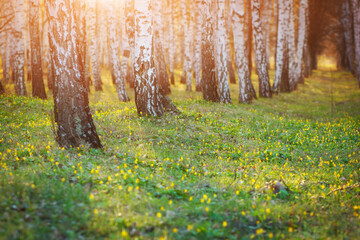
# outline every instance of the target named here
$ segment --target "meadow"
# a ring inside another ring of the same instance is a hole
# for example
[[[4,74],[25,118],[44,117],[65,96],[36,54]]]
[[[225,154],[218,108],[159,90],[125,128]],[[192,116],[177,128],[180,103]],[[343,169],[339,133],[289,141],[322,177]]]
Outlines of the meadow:
[[[52,99],[47,101],[10,95],[0,96],[0,239],[358,239],[360,235],[360,94],[355,77],[345,72],[318,70],[292,94],[281,94],[269,99],[259,99],[248,105],[237,104],[237,85],[231,85],[233,104],[226,105],[202,101],[200,93],[187,93],[183,85],[176,84],[170,97],[182,113],[176,115],[168,114],[162,118],[137,116],[134,102],[120,103],[110,82],[110,73],[104,73],[104,92],[90,92],[90,103],[95,123],[104,148],[100,150],[91,149],[87,146],[71,149],[60,149],[54,139],[54,128],[52,118]],[[133,91],[128,89],[130,97],[134,99]]]

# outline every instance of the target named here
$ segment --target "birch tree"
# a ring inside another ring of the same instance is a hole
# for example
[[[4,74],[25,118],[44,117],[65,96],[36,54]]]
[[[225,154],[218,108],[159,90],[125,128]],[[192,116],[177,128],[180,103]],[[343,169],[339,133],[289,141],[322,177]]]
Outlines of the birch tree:
[[[203,16],[202,33],[202,44],[201,48],[202,58],[202,79],[201,83],[203,98],[208,101],[219,102],[218,84],[215,67],[215,63],[214,32],[215,28],[214,27],[214,0],[201,0],[201,5],[200,12]]]
[[[202,1],[198,0],[196,2],[195,0],[195,5],[194,9],[196,10],[198,14],[196,14],[196,26],[194,30],[195,31],[194,36],[195,34],[195,45],[194,49],[195,53],[194,67],[196,86],[196,91],[201,91],[201,82],[202,76],[201,72],[202,64],[202,56],[201,52],[202,40],[202,27],[203,21],[202,14],[200,14]]]
[[[230,9],[230,0],[225,0],[226,8],[225,14],[226,18],[226,35],[227,37],[225,39],[226,49],[227,61],[227,65],[229,76],[229,82],[235,84],[236,82],[236,78],[234,69],[233,65],[232,52],[232,47],[230,39],[232,36],[232,23]]]
[[[193,29],[191,29],[191,23],[192,19],[190,17],[190,13],[193,9],[192,7],[194,2],[190,1],[189,3],[185,5],[185,16],[183,16],[184,20],[184,28],[185,26],[184,33],[185,37],[184,42],[184,52],[183,71],[182,78],[185,80],[186,84],[186,90],[188,91],[192,91],[192,72],[191,45]]]
[[[216,3],[217,22],[216,27],[215,37],[216,47],[216,69],[217,77],[219,85],[219,97],[221,103],[231,103],[230,90],[228,76],[228,67],[227,63],[228,59],[226,48],[226,39],[228,38],[226,28],[225,10],[226,4],[225,0],[218,0]]]
[[[294,15],[294,4],[293,0],[289,0],[285,2],[289,5],[288,9],[289,13],[288,14],[289,17],[287,33],[288,35],[288,43],[289,65],[288,69],[289,83],[289,91],[291,91],[295,90],[297,86],[296,71],[296,55],[295,36]]]
[[[5,2],[2,2],[2,8],[0,12],[1,27],[0,30],[0,50],[2,62],[3,71],[3,75],[4,81],[5,83],[9,82],[10,78],[10,73],[11,51],[11,46],[13,42],[11,29],[12,23],[14,16],[14,14],[10,0]]]
[[[116,88],[119,99],[122,102],[126,102],[130,100],[126,92],[125,87],[125,82],[122,76],[120,59],[119,50],[119,40],[116,28],[116,18],[120,17],[116,13],[116,6],[114,1],[110,1],[107,6],[108,26],[109,46],[110,62],[113,80],[115,83]]]
[[[277,40],[276,53],[276,61],[275,66],[276,64],[275,77],[273,87],[273,93],[279,93],[280,89],[280,85],[288,84],[289,80],[284,74],[284,67],[287,73],[287,57],[288,59],[287,50],[287,36],[286,31],[287,29],[288,19],[287,15],[288,11],[287,7],[286,0],[278,0],[278,6],[277,4],[278,10]]]
[[[345,53],[349,68],[354,74],[355,71],[355,65],[354,67],[355,59],[354,48],[353,27],[352,13],[351,10],[349,0],[344,0],[343,2],[342,0],[341,13],[341,24],[342,26],[345,43]]]
[[[39,20],[40,11],[39,0],[28,0],[29,8],[29,14],[28,12],[29,20],[30,43],[31,47],[31,63],[32,85],[32,93],[33,97],[38,97],[42,99],[46,99],[47,98],[44,85],[42,64],[41,47],[40,41]]]
[[[360,89],[360,2],[357,0],[351,0],[352,7],[353,13],[354,34],[355,50],[356,63],[357,75],[359,86]]]
[[[125,21],[126,27],[126,32],[129,45],[130,49],[129,55],[130,59],[130,66],[134,65],[135,58],[134,54],[135,50],[135,23],[134,8],[135,0],[128,0],[126,1],[125,2],[125,11],[126,23]],[[134,87],[135,83],[135,76],[134,69],[135,68],[131,67],[129,69],[128,76],[130,87]],[[125,56],[125,61],[128,52],[125,52],[125,49],[124,52],[123,56]]]
[[[252,23],[254,44],[255,48],[255,52],[256,66],[259,79],[259,96],[262,97],[267,98],[272,96],[272,93],[270,87],[269,75],[267,65],[268,61],[266,58],[266,52],[263,31],[261,24],[260,13],[260,0],[252,0],[251,3]]]
[[[135,0],[135,37],[134,60],[135,82],[135,101],[137,109],[139,115],[161,116],[168,111],[177,111],[176,108],[168,97],[164,96],[161,92],[156,77],[156,70],[154,65],[153,46],[153,33],[151,5],[151,0]]]
[[[89,16],[88,20],[89,30],[88,28],[90,41],[89,44],[89,50],[91,62],[91,66],[94,85],[96,91],[102,91],[101,69],[99,60],[101,55],[100,55],[98,39],[97,34],[97,0],[89,0],[87,1],[88,5],[88,12]]]
[[[152,0],[151,5],[152,3],[152,9],[154,28],[153,27],[154,35],[154,57],[156,69],[156,73],[161,90],[163,94],[170,94],[171,92],[170,84],[164,55],[162,36],[162,28],[163,24],[161,16],[162,8],[162,2],[160,1]]]
[[[174,0],[169,0],[169,9],[168,13],[169,23],[168,27],[169,35],[169,43],[168,41],[169,47],[169,64],[170,78],[171,84],[175,84],[174,70],[175,60],[176,46],[175,42],[174,23],[174,17],[173,10],[175,10],[174,5]]]
[[[25,10],[25,2],[22,0],[15,0],[11,1],[12,7],[14,10],[14,18],[12,22],[13,23],[12,30],[12,38],[14,46],[13,53],[13,65],[12,69],[14,82],[15,86],[15,95],[27,96],[27,92],[25,84],[24,70],[25,58],[25,46],[24,39],[25,17],[26,17]]]
[[[304,55],[305,47],[307,40],[307,34],[308,36],[307,27],[308,21],[306,17],[308,9],[308,0],[302,0],[300,1],[299,12],[299,17],[298,36],[297,57],[296,73],[295,77],[297,83],[304,83],[304,64],[303,66],[304,59]]]
[[[57,124],[57,134],[56,139],[60,146],[68,148],[78,146],[84,142],[95,148],[102,148],[101,144],[95,128],[89,106],[88,95],[85,82],[84,59],[86,39],[85,32],[85,5],[83,0],[46,0],[47,15],[49,20],[49,43],[51,50],[51,58],[54,68],[54,107],[55,121]]]
[[[244,0],[230,0],[230,6],[233,25],[233,32],[235,55],[235,59],[236,69],[238,74],[239,84],[239,103],[250,103],[255,96],[252,93],[251,75],[249,67],[249,59],[246,55],[247,47],[246,43],[245,24],[246,24]]]

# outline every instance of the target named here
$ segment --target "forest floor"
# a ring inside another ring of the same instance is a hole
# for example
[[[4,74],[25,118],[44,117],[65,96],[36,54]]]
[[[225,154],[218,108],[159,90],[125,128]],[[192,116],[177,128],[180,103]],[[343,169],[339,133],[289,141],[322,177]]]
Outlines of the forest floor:
[[[315,71],[311,77],[293,93],[275,96],[271,99],[260,99],[249,105],[238,105],[237,100],[237,85],[230,85],[234,104],[226,105],[202,101],[200,93],[187,93],[184,86],[177,84],[170,96],[181,111],[180,115],[167,115],[161,118],[138,118],[134,102],[124,103],[118,102],[115,90],[109,79],[109,73],[104,73],[104,92],[90,94],[91,107],[96,126],[104,146],[102,150],[90,149],[86,146],[69,150],[59,148],[54,139],[52,120],[52,100],[47,101],[10,95],[0,96],[0,239],[233,239],[355,239],[360,237],[360,92],[354,78],[347,72]]]

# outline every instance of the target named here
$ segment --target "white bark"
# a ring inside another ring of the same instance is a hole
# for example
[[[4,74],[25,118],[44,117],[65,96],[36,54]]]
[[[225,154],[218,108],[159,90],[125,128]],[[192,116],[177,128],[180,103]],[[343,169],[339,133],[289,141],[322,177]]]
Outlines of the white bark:
[[[245,26],[245,11],[244,0],[230,0],[230,6],[233,25],[234,51],[235,49],[235,61],[236,69],[238,74],[239,88],[239,103],[250,103],[252,99],[251,93],[249,89],[248,82],[251,81],[250,76],[251,76],[248,59],[246,56]]]
[[[296,78],[296,55],[295,36],[294,15],[294,4],[293,0],[287,0],[287,4],[289,5],[289,15],[288,13],[289,18],[288,31],[287,29],[288,37],[288,41],[289,61],[289,74],[288,72],[290,87],[290,91],[291,91],[295,90],[297,85]]]
[[[225,10],[225,0],[218,0],[216,8],[217,16],[217,23],[215,35],[216,39],[215,38],[216,54],[216,67],[217,77],[219,85],[219,92],[220,102],[225,103],[231,103],[230,90],[229,86],[227,61],[228,59],[226,48],[226,39],[228,38],[226,29]]]
[[[170,6],[169,17],[168,15],[169,21],[169,43],[168,41],[169,47],[169,64],[170,74],[171,84],[175,84],[174,71],[175,58],[176,48],[175,36],[174,29],[174,20],[173,11],[175,10],[174,5],[174,0],[169,0]]]
[[[24,76],[25,52],[24,32],[26,16],[25,11],[25,2],[22,0],[15,0],[11,2],[12,6],[15,12],[13,22],[12,33],[14,42],[13,61],[13,70],[15,89],[15,94],[24,96],[27,95]]]
[[[121,61],[121,78],[122,76],[124,83],[125,81],[129,71],[129,63],[130,53],[131,49],[130,48],[128,34],[126,30],[126,20],[125,1],[120,1],[120,11],[121,25],[119,26],[121,29],[121,38],[120,40],[122,60]]]
[[[253,34],[253,39],[255,48],[255,52],[256,66],[259,79],[259,97],[271,97],[272,95],[270,87],[268,68],[268,61],[266,58],[266,54],[265,43],[263,33],[263,29],[261,24],[260,13],[260,0],[252,0],[251,3],[252,20]]]
[[[111,1],[107,7],[108,9],[107,13],[108,19],[108,25],[109,47],[110,61],[111,69],[119,99],[122,102],[126,102],[130,100],[126,93],[124,77],[122,77],[121,68],[120,58],[119,53],[119,48],[118,41],[119,43],[118,35],[116,29],[117,28],[116,23],[116,18],[120,18],[116,13],[116,7],[115,2]]]
[[[185,5],[185,15],[183,16],[184,20],[184,28],[185,26],[184,33],[185,37],[184,42],[184,47],[185,53],[184,51],[183,72],[183,76],[182,76],[186,82],[186,90],[188,91],[192,91],[192,65],[191,46],[192,36],[193,30],[192,32],[191,25],[192,19],[188,18],[190,17],[190,12],[193,10],[192,5],[193,7],[193,2],[189,2],[188,6]]]
[[[280,90],[280,86],[282,81],[287,81],[287,79],[282,79],[283,75],[283,71],[284,65],[286,61],[284,59],[288,57],[286,54],[287,44],[287,35],[286,33],[288,21],[287,15],[288,11],[286,3],[285,4],[286,0],[278,0],[278,19],[277,36],[276,59],[276,66],[274,83],[273,88],[273,92],[277,94]]]
[[[304,81],[304,69],[303,64],[304,58],[305,44],[307,40],[307,34],[308,36],[307,29],[307,24],[309,24],[306,17],[306,13],[308,10],[308,0],[302,0],[300,1],[299,14],[298,39],[297,54],[297,58],[296,73],[295,78],[297,83],[303,83]]]
[[[56,139],[61,147],[77,147],[85,142],[95,148],[102,148],[101,144],[95,128],[90,110],[87,92],[85,84],[84,61],[86,39],[85,32],[86,25],[85,22],[85,5],[83,0],[54,0],[45,2],[47,9],[47,14],[49,21],[49,42],[51,50],[51,60],[54,67],[54,110],[55,120],[57,124],[57,134]]]
[[[156,77],[156,73],[153,56],[153,36],[152,17],[150,5],[151,0],[135,0],[135,40],[134,57],[135,85],[135,101],[138,112],[141,115],[146,115],[159,116],[163,115],[165,111],[172,110],[176,110],[176,109],[169,99],[161,94]]]
[[[196,18],[195,37],[195,45],[194,49],[195,51],[195,60],[194,67],[196,83],[196,91],[201,91],[201,77],[202,79],[201,73],[202,63],[201,65],[202,59],[201,49],[202,39],[201,41],[202,33],[202,27],[203,21],[202,14],[199,14],[201,3],[201,1],[196,1],[196,3],[194,9],[197,11]]]
[[[101,53],[99,47],[97,32],[97,1],[95,0],[88,0],[88,13],[89,37],[90,41],[89,46],[89,52],[91,61],[91,65],[93,80],[96,92],[97,91],[102,91],[101,70],[100,66],[99,57]]]

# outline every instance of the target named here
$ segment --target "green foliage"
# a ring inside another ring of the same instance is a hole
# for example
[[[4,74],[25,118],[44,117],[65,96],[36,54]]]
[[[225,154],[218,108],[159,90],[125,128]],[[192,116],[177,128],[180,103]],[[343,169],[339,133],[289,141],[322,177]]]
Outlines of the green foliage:
[[[201,93],[187,93],[182,85],[175,88],[171,97],[182,112],[178,115],[167,115],[161,118],[146,118],[137,116],[134,102],[119,103],[108,73],[105,78],[104,92],[90,94],[91,106],[96,126],[104,146],[102,150],[91,149],[87,146],[68,150],[58,148],[54,140],[51,118],[52,102],[9,95],[0,98],[0,238],[9,239],[64,239],[120,239],[248,239],[252,238],[263,239],[342,239],[346,237],[353,239],[360,235],[360,208],[358,198],[360,190],[352,185],[359,183],[360,127],[359,92],[356,81],[347,73],[315,72],[313,77],[293,93],[276,96],[272,99],[260,99],[249,105],[221,105],[200,100]],[[334,84],[334,101],[331,105],[330,80]],[[231,86],[232,96],[237,96],[237,86]],[[281,189],[274,191],[276,181]]]

